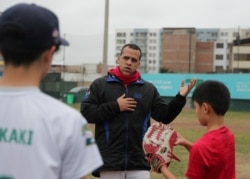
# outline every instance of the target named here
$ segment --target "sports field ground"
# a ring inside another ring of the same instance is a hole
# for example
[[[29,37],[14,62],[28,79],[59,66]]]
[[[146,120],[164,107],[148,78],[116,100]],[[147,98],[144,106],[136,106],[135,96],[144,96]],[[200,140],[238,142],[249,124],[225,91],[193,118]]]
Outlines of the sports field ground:
[[[225,120],[225,124],[234,132],[236,141],[236,179],[250,179],[250,112],[245,112],[229,111],[226,115]],[[195,115],[195,111],[191,109],[192,110],[183,110],[181,114],[171,123],[171,126],[175,128],[181,134],[191,141],[194,141],[204,133],[206,132],[206,128],[199,125]],[[182,146],[178,146],[174,148],[174,152],[176,156],[181,159],[181,163],[174,160],[173,159],[169,167],[172,172],[180,179],[184,179],[186,177],[183,177],[185,173],[186,168],[188,159],[188,153]],[[162,179],[164,178],[161,174],[151,173],[151,179]],[[76,104],[72,106],[79,110],[79,106],[80,105]],[[96,179],[93,177],[88,175],[87,179]],[[91,124],[90,126],[94,131],[94,128]]]

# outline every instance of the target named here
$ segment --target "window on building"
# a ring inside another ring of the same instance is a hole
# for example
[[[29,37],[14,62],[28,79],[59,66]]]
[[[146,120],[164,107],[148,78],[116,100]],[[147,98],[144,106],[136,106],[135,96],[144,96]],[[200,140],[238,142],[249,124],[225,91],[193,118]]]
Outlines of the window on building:
[[[215,69],[217,71],[222,71],[223,70],[223,66],[216,66]]]
[[[218,33],[216,32],[212,32],[211,35],[213,37],[217,37],[218,35]]]
[[[234,54],[234,58],[236,61],[240,60],[238,61],[250,61],[250,54]]]
[[[216,60],[223,60],[223,55],[216,55]]]
[[[224,48],[224,44],[222,43],[217,43],[216,46],[216,48]]]
[[[125,44],[126,42],[126,40],[124,39],[117,39],[116,42],[118,44]]]
[[[146,57],[146,53],[142,53],[142,57]]]
[[[237,37],[239,33],[238,32],[234,32],[233,35],[233,37]]]
[[[147,36],[147,32],[136,32],[135,35],[135,37],[146,37]]]
[[[115,35],[118,37],[126,37],[126,33],[123,33],[119,32]]]

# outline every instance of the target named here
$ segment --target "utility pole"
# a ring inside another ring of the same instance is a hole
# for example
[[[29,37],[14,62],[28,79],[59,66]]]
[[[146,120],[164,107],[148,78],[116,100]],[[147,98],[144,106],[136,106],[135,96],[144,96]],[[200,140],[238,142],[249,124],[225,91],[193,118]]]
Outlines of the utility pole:
[[[188,69],[188,73],[191,73],[191,56],[192,58],[191,53],[191,48],[192,50],[191,45],[192,45],[191,40],[191,34],[192,36],[191,32],[192,34],[192,30],[193,29],[189,28],[189,60]]]
[[[240,71],[239,66],[239,62],[240,58],[239,60],[240,54],[239,55],[240,41],[240,27],[238,27],[238,31],[237,40],[237,47],[238,51],[237,54],[238,52],[237,57],[237,61],[238,59],[237,64],[237,71],[239,74]]]
[[[105,0],[105,10],[104,27],[104,31],[103,48],[103,61],[102,70],[102,74],[105,75],[107,74],[108,67],[107,60],[108,54],[107,56],[108,52],[108,30],[109,14],[109,0]]]

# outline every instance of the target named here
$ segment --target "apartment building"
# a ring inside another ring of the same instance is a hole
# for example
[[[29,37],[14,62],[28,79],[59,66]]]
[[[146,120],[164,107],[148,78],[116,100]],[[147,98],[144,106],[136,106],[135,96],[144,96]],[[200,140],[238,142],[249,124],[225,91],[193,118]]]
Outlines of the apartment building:
[[[250,54],[247,47],[241,47],[240,43],[238,47],[234,46],[243,39],[250,37],[250,29],[240,28],[229,28],[225,29],[213,28],[172,28],[150,29],[116,29],[116,55],[119,55],[121,47],[126,43],[135,43],[141,47],[142,51],[141,67],[140,68],[141,73],[157,73],[161,72],[196,73],[227,72],[244,72],[249,71],[250,67],[246,62],[250,60],[248,54]],[[236,62],[239,56],[246,60],[240,60]],[[232,43],[236,40],[236,44]]]
[[[235,40],[232,46],[230,54],[231,55],[230,58],[231,58],[230,62],[230,69],[232,69],[232,72],[239,73],[250,73],[250,38],[244,38],[246,39],[236,40]]]
[[[216,28],[198,28],[197,30],[196,28],[197,41],[207,42],[210,41],[216,41],[219,37],[219,35],[220,29]]]
[[[214,50],[215,50],[214,46],[214,42],[210,41],[207,42],[199,41],[197,42],[196,43],[196,50],[195,67],[195,73],[204,73],[213,72],[214,68],[214,60],[213,62],[214,56]]]
[[[161,31],[161,69],[164,69],[169,72],[189,73],[193,73],[196,71],[195,67],[195,63],[196,41],[196,33],[195,28],[163,28]]]
[[[229,69],[229,65],[230,49],[232,46],[233,41],[237,38],[240,33],[238,28],[232,29],[227,29],[209,28],[204,28],[200,29],[197,29],[197,37],[198,41],[205,42],[212,42],[214,43],[213,58],[213,62],[212,60],[213,67],[212,71],[215,72],[223,72],[230,71]],[[243,35],[243,30],[242,33]]]
[[[245,37],[243,38],[250,38],[250,28],[245,29],[243,30],[244,32]]]
[[[237,27],[238,28],[216,29],[197,29],[197,34],[199,41],[213,41],[214,43],[214,56],[213,65],[214,63],[213,71],[216,72],[224,71],[229,72],[245,72],[249,71],[250,67],[247,62],[250,61],[248,54],[250,54],[250,52],[247,47],[242,47],[240,42],[245,39],[250,37],[250,29],[248,29]]]
[[[213,62],[213,70],[211,71],[218,72],[225,72],[229,70],[229,57],[230,49],[232,45],[232,43],[229,43],[225,40],[216,40],[214,43],[213,41],[214,45]]]

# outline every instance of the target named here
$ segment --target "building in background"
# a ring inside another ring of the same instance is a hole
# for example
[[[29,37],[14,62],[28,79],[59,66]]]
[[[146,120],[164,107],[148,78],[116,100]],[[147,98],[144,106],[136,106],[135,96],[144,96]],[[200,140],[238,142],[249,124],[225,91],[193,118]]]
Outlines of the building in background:
[[[212,41],[215,43],[214,46],[213,72],[245,72],[249,71],[250,67],[246,62],[250,60],[247,54],[250,54],[249,48],[245,47],[240,47],[240,43],[238,46],[238,42],[242,39],[249,38],[250,36],[250,29],[240,29],[240,27],[236,27],[238,28],[215,29],[197,29],[197,34],[199,42],[200,41]],[[241,58],[237,59],[238,56],[243,58]],[[241,67],[239,67],[239,64],[241,64]],[[237,45],[237,47],[234,46]],[[242,56],[245,55],[245,57]]]
[[[77,82],[79,86],[87,86],[91,84],[95,79],[102,76],[102,72],[100,69],[100,65],[102,64],[83,64],[79,65],[52,65],[50,69],[50,73],[61,73],[61,77],[62,81],[72,81]]]
[[[232,46],[230,56],[231,54],[231,66],[232,72],[237,73],[250,73],[250,38],[246,38],[244,39],[239,39],[235,40]]]
[[[196,53],[195,62],[195,73],[213,72],[214,64],[214,42],[210,41],[207,42],[203,41],[199,41],[197,42],[196,43]]]
[[[201,41],[205,42],[212,41],[216,41],[219,37],[219,33],[220,29],[216,28],[198,28],[197,30],[196,28],[197,41]]]
[[[196,60],[195,56],[196,46],[196,33],[195,28],[164,28],[162,29],[161,30],[161,60],[160,58],[161,63],[160,70],[162,70],[168,72],[189,73],[195,73],[196,71],[195,66]]]
[[[229,57],[230,49],[232,45],[232,43],[229,43],[225,40],[217,40],[214,42],[214,46],[213,63],[213,72],[228,72],[229,70]]]
[[[155,29],[116,29],[116,42],[115,46],[116,52],[116,56],[118,56],[123,45],[127,43],[135,43],[141,47],[142,51],[142,55],[140,71],[142,73],[214,73],[237,72],[246,72],[250,71],[250,66],[246,62],[250,61],[248,55],[250,52],[247,47],[240,47],[240,44],[235,47],[234,40],[238,41],[250,37],[250,29],[230,28],[232,29],[206,28],[171,28],[165,27],[167,28]],[[236,56],[241,56],[241,59],[237,60]],[[246,43],[245,46],[249,46]]]
[[[142,54],[140,70],[141,73],[214,73],[250,73],[250,28],[233,28],[229,29],[209,28],[196,28],[192,27],[174,28],[164,27],[166,28],[154,29],[141,28],[129,29],[117,29],[115,37],[115,56],[118,56],[123,45],[127,43],[136,43],[142,50]],[[88,85],[95,79],[102,75],[102,64],[92,64],[66,65],[64,63],[60,65],[52,65],[51,72],[57,73],[61,73],[61,79],[64,81],[77,81],[79,85]],[[3,73],[3,60],[0,55],[0,77]],[[112,68],[115,64],[112,66],[107,67]]]

